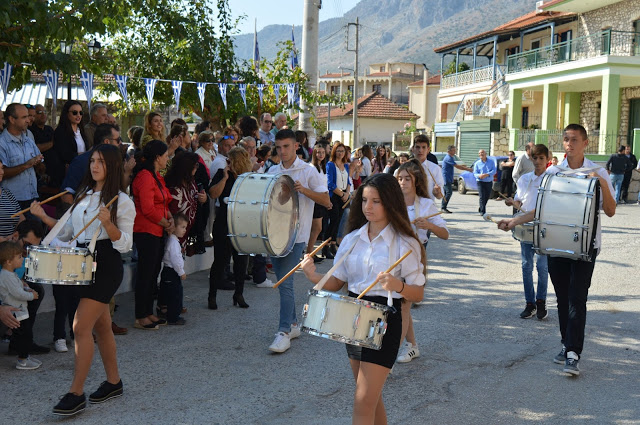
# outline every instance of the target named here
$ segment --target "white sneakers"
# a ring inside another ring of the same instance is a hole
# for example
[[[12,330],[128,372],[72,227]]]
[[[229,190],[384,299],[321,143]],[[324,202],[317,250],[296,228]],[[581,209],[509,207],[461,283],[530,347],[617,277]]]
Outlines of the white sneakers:
[[[65,339],[59,339],[55,341],[55,345],[54,345],[56,352],[60,353],[67,352],[68,350]]]
[[[297,338],[301,335],[301,331],[299,325],[292,325],[291,328],[291,330],[289,334],[289,339],[292,339],[290,340]]]
[[[405,342],[401,348],[398,354],[396,361],[399,363],[407,363],[414,359],[419,357],[420,355],[419,349],[417,345],[413,345],[409,342]]]
[[[16,363],[16,369],[21,370],[33,370],[39,368],[42,364],[42,362],[36,359],[29,356],[25,359],[18,359]]]
[[[271,280],[267,278],[264,282],[257,284],[256,285],[257,288],[273,288],[275,284]]]
[[[290,336],[283,332],[278,332],[273,342],[269,347],[270,351],[278,353],[282,353],[286,351],[290,348]]]

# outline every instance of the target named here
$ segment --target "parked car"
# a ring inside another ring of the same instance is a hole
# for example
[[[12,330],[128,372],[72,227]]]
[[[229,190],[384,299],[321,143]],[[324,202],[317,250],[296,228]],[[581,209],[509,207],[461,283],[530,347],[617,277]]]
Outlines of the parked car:
[[[438,164],[442,171],[442,165],[444,158],[447,154],[447,152],[432,152],[433,155],[435,155],[438,161]],[[458,185],[458,181],[460,174],[464,171],[454,168],[453,186],[455,189]],[[456,163],[456,164],[466,166],[466,162],[462,161],[457,155],[453,157]]]
[[[459,174],[457,190],[461,194],[465,194],[471,191],[478,192],[478,187],[476,179],[472,172],[464,171]],[[496,197],[498,192],[500,191],[502,170],[499,169],[498,164],[502,161],[509,158],[506,156],[488,156],[487,161],[493,161],[497,172],[494,176],[493,183],[493,191],[491,197]]]

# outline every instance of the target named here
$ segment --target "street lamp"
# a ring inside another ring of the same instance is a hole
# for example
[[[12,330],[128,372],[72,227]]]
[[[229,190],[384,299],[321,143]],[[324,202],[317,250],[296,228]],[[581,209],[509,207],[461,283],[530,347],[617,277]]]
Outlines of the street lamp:
[[[61,41],[60,44],[61,50],[63,54],[71,56],[72,49],[73,47],[74,41],[73,40],[69,42],[65,41]],[[71,76],[71,72],[69,72],[68,94],[68,100],[71,100],[71,93],[72,87]]]
[[[88,45],[89,53],[90,51],[91,56],[95,56],[96,55],[100,52],[101,46],[100,42],[96,39],[94,38]]]

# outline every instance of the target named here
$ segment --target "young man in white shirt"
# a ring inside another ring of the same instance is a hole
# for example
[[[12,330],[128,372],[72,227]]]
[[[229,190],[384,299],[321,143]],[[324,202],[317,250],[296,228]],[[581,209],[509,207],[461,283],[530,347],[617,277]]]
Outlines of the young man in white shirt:
[[[310,237],[314,203],[326,205],[330,203],[326,179],[321,175],[314,166],[299,159],[296,153],[298,146],[294,132],[288,129],[284,129],[277,132],[275,136],[275,145],[281,162],[269,168],[268,173],[273,174],[283,173],[291,177],[295,183],[294,188],[298,194],[299,202],[299,229],[293,249],[289,254],[283,257],[272,257],[271,259],[276,276],[279,280],[287,273],[296,266],[301,259],[303,251]],[[290,348],[290,340],[296,338],[300,335],[300,329],[297,323],[294,295],[294,279],[292,275],[282,283],[278,288],[280,292],[280,314],[279,329],[273,342],[268,349],[279,354]]]

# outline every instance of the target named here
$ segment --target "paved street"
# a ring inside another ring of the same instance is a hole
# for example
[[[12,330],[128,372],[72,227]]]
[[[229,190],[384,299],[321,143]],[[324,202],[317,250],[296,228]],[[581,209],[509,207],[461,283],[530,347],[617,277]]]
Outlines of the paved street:
[[[446,216],[451,234],[449,241],[433,239],[429,246],[429,272],[424,301],[412,311],[422,356],[406,365],[396,365],[383,391],[390,424],[538,424],[640,424],[640,264],[640,205],[619,206],[614,218],[603,217],[603,252],[598,258],[589,299],[585,347],[579,378],[568,378],[552,360],[560,347],[554,291],[549,281],[549,318],[544,321],[519,319],[524,303],[520,267],[519,243],[476,214],[478,196],[454,194],[450,207],[454,214]],[[247,310],[232,307],[230,291],[222,291],[218,296],[219,311],[206,310],[207,271],[189,276],[185,286],[185,305],[189,308],[186,327],[162,327],[158,332],[133,329],[133,293],[119,295],[116,323],[130,327],[129,335],[117,337],[119,365],[125,388],[125,396],[101,405],[91,405],[72,421],[79,424],[349,424],[354,385],[343,344],[303,334],[286,354],[272,355],[267,349],[278,327],[278,290],[258,289],[249,283],[244,295],[251,307]],[[14,369],[15,357],[0,356],[3,389],[0,404],[2,423],[27,424],[72,422],[52,416],[52,407],[67,390],[72,377],[73,353],[38,355],[44,366],[34,372]],[[50,343],[53,313],[39,315],[35,330],[37,342]],[[97,352],[85,391],[93,392],[105,377]],[[300,312],[311,284],[296,273],[296,301]],[[490,200],[487,211],[495,216],[507,215],[510,209],[500,202]],[[319,270],[327,271],[330,262],[324,261]]]

